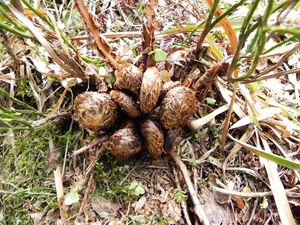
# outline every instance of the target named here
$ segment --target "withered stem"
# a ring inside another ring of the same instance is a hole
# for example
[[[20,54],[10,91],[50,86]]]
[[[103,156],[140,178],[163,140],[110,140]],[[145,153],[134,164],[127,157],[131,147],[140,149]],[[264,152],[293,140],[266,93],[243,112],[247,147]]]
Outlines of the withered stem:
[[[181,159],[175,151],[173,146],[169,151],[169,153],[172,158],[175,162],[181,171],[185,180],[190,196],[191,197],[194,204],[194,211],[200,221],[205,225],[209,225],[210,223],[206,216],[203,208],[201,204],[197,194],[193,186],[193,184],[190,178],[189,172],[188,171],[185,165],[182,161]]]

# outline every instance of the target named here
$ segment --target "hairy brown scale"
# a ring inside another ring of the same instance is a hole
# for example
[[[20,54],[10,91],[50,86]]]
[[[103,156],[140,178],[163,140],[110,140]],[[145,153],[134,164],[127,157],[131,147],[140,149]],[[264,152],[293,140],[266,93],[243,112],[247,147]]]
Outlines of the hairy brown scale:
[[[140,89],[143,75],[141,70],[137,67],[131,64],[124,64],[119,72],[118,70],[115,75],[116,79],[115,83],[114,84],[115,87],[120,90],[127,90],[138,96],[139,94]]]
[[[114,102],[119,106],[120,106],[123,111],[129,116],[134,118],[136,117],[140,117],[142,114],[138,104],[136,103],[132,97],[120,91],[114,90],[113,89],[110,93],[111,96]]]
[[[122,128],[115,131],[108,139],[105,143],[107,150],[118,159],[122,160],[127,159],[141,150],[144,145],[152,158],[158,158],[164,150],[164,146],[172,146],[173,140],[176,134],[171,133],[176,130],[180,131],[181,127],[185,126],[192,115],[196,110],[196,99],[193,91],[189,87],[180,86],[180,82],[167,82],[163,86],[159,70],[153,67],[147,69],[143,76],[137,68],[132,65],[128,67],[133,67],[135,72],[128,73],[123,77],[124,73],[116,75],[117,79],[116,83],[113,87],[128,91],[134,94],[140,94],[134,98],[127,93],[115,89],[111,90],[110,95],[105,93],[88,92],[81,94],[76,97],[74,108],[76,117],[81,125],[95,132],[108,127],[114,124],[116,120],[118,107],[130,117],[128,121],[124,122],[120,120]],[[164,133],[171,134],[166,142]],[[136,82],[136,77],[141,81],[142,83]],[[125,67],[121,71],[125,71],[129,68]],[[140,129],[138,134],[135,128]],[[140,138],[139,134],[143,135],[143,139]],[[139,101],[134,100],[138,97]],[[161,128],[165,128],[164,132]],[[141,140],[144,140],[143,145]]]
[[[110,138],[107,144],[107,150],[118,159],[123,160],[127,159],[133,155],[141,151],[142,147],[141,139],[139,138],[138,134],[134,131],[133,127],[129,126],[119,130],[114,133]]]
[[[146,70],[143,76],[143,78],[140,93],[140,105],[142,112],[146,114],[151,112],[156,105],[161,91],[162,85],[162,81],[161,79],[159,70],[155,67],[151,67]]]
[[[75,116],[78,120],[80,124],[89,129],[93,131],[97,131],[101,129],[109,127],[116,121],[118,113],[117,112],[117,107],[115,103],[114,103],[109,95],[105,93],[90,92],[86,92],[77,96],[74,103]]]
[[[176,87],[181,86],[181,82],[177,81],[173,82],[175,81],[169,81],[165,83],[164,83],[162,87],[161,93],[160,94],[160,98],[161,98],[165,97],[166,93],[172,89]]]
[[[144,121],[143,121],[140,126],[142,134],[144,138],[146,143],[146,147],[150,155],[154,158],[156,158],[160,156],[163,151],[164,141],[164,137],[163,133],[159,127],[152,121],[148,119]]]
[[[187,87],[179,86],[181,87],[176,87],[170,90],[166,95],[163,100],[161,104],[160,115],[160,120],[162,124],[166,129],[170,129],[186,125],[189,119],[196,110],[196,99],[193,91]]]

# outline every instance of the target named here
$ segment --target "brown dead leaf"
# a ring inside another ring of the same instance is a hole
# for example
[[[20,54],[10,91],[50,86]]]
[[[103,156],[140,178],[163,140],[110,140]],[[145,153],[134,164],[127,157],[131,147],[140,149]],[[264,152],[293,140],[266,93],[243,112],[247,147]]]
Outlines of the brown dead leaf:
[[[233,54],[235,53],[237,46],[238,41],[237,38],[236,34],[231,24],[225,16],[220,22],[220,23],[224,29],[227,36],[229,40],[230,44],[230,53]],[[223,14],[223,12],[218,6],[215,14],[217,18]],[[213,0],[209,0],[205,1],[207,2],[210,8],[212,8],[213,2]]]
[[[49,210],[46,215],[45,221],[46,223],[50,223],[56,221],[60,218],[60,215],[58,210]]]
[[[102,38],[100,36],[100,30],[95,23],[90,15],[86,6],[86,3],[82,0],[75,0],[75,6],[76,6],[92,36],[96,43],[99,51],[103,54],[116,69],[119,69],[119,65],[115,57],[111,52],[111,49],[107,42]]]
[[[120,206],[119,204],[115,203],[112,202],[102,197],[98,196],[97,197],[93,197],[90,202],[93,209],[101,218],[113,218],[117,216],[117,211],[119,210]]]
[[[210,222],[211,225],[230,224],[234,224],[231,215],[229,207],[227,204],[221,205],[216,201],[213,193],[206,188],[202,188],[202,193],[200,197],[203,199],[204,205],[204,210],[207,217]]]
[[[244,200],[240,197],[238,196],[233,196],[232,198],[233,200],[236,204],[239,209],[243,209],[245,206]]]
[[[171,65],[177,65],[184,66],[182,65],[187,59],[187,57],[189,53],[189,50],[187,49],[183,49],[181,48],[168,54],[167,59],[166,61]]]
[[[31,32],[45,49],[46,51],[57,64],[67,72],[73,75],[73,76],[82,77],[86,77],[81,66],[72,58],[66,55],[58,49],[55,49],[49,41],[45,38],[45,34],[40,31],[31,21],[15,8],[12,4],[7,5],[7,6],[18,19],[19,20],[26,25]]]
[[[142,196],[137,202],[133,204],[134,208],[134,211],[137,212],[144,207],[145,203],[147,198],[144,196]]]
[[[33,213],[29,214],[32,219],[33,219],[34,223],[34,225],[40,225],[44,223],[43,216],[44,218],[45,213],[39,212],[35,212],[37,213]]]
[[[169,218],[174,222],[176,222],[180,220],[181,218],[181,210],[180,205],[176,204],[177,203],[173,200],[169,200],[171,201],[167,201],[166,204],[163,204],[161,211],[164,218]]]

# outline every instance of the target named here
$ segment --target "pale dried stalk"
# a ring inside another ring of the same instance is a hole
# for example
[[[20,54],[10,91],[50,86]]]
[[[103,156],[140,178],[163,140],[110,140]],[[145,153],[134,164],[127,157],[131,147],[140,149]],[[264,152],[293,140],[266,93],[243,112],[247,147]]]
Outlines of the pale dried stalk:
[[[81,215],[85,208],[87,204],[89,199],[89,195],[92,191],[93,182],[94,176],[93,172],[91,175],[90,173],[90,176],[88,180],[87,188],[86,188],[84,196],[81,202],[81,206],[80,207],[77,215],[75,221],[76,221],[79,215]]]
[[[90,144],[79,149],[73,152],[72,155],[74,157],[90,149],[95,146],[104,142],[104,140],[108,137],[104,136],[106,137],[96,137]]]
[[[67,220],[69,216],[68,215],[68,210],[66,205],[64,205],[64,192],[63,183],[63,179],[60,166],[58,166],[54,172],[55,187],[56,189],[57,196],[57,200],[59,208],[60,216],[63,221],[65,221]]]
[[[229,109],[228,109],[226,117],[224,122],[224,126],[222,132],[220,143],[220,147],[223,151],[226,142],[228,131],[230,123],[231,117],[233,110],[233,106],[235,101],[237,90],[237,83],[234,83],[233,86],[233,92],[230,104],[229,105]]]
[[[205,225],[209,225],[210,223],[208,219],[205,214],[204,210],[202,206],[195,190],[193,186],[192,182],[190,178],[189,173],[185,165],[182,161],[181,159],[174,150],[174,147],[169,150],[170,157],[171,156],[181,171],[185,180],[188,190],[194,204],[194,211],[200,221]]]
[[[49,115],[45,118],[43,118],[39,120],[33,121],[31,125],[34,128],[36,128],[44,125],[50,121],[51,120],[53,120],[60,117],[66,117],[71,116],[71,113],[69,112],[63,112],[61,113],[60,113]]]
[[[186,202],[184,201],[181,202],[181,207],[183,211],[183,212],[187,225],[192,225],[191,220],[190,220],[187,208]],[[177,172],[175,168],[174,167],[173,172],[175,176],[175,181],[178,189],[179,188],[181,190],[180,182],[179,181],[179,177]]]
[[[231,150],[230,151],[230,152],[224,161],[222,167],[223,171],[223,175],[226,180],[225,176],[225,173],[227,166],[228,161],[243,147],[237,143],[235,143],[235,144]],[[250,129],[247,129],[247,130],[244,134],[240,139],[240,141],[245,142],[245,143],[252,137],[253,133],[254,132]]]
[[[272,196],[273,195],[272,191],[262,192],[241,192],[227,189],[214,186],[213,185],[213,190],[220,193],[228,195],[237,196],[247,198],[256,198]],[[293,189],[289,189],[285,190],[286,195],[290,197],[299,197],[300,194],[298,192],[298,196],[295,196],[294,190],[295,191],[299,189],[297,188],[291,188]]]
[[[275,64],[269,67],[268,67],[264,70],[260,72],[259,71],[258,77],[260,77],[269,73],[273,71],[279,67],[290,58],[290,56],[296,52],[300,47],[300,43],[299,43],[296,45],[290,50],[284,54],[282,56],[280,60]]]
[[[270,185],[278,211],[281,222],[284,225],[296,225],[296,223],[290,208],[288,200],[285,191],[284,187],[280,179],[279,174],[277,168],[277,164],[261,157],[260,158],[264,165],[267,172]],[[268,143],[266,139],[261,136],[261,138],[265,151],[271,153],[271,150]]]
[[[195,120],[191,121],[188,125],[190,129],[194,130],[198,129],[204,125],[208,123],[218,115],[228,110],[228,105],[223,105],[209,114],[205,116]]]

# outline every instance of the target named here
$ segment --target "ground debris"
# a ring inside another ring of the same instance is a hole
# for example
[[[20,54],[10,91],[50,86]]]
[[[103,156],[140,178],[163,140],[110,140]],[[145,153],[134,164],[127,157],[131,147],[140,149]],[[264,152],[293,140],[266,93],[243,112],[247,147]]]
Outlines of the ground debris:
[[[211,224],[211,225],[230,224],[234,224],[233,219],[230,211],[229,204],[220,204],[216,201],[215,196],[210,190],[206,188],[202,188],[201,191],[202,192],[200,196],[201,199],[204,203],[204,210],[207,217]]]
[[[90,203],[94,211],[102,218],[113,218],[117,216],[117,213],[120,207],[121,206],[117,203],[114,203],[102,197],[98,196],[96,197],[91,198]]]

